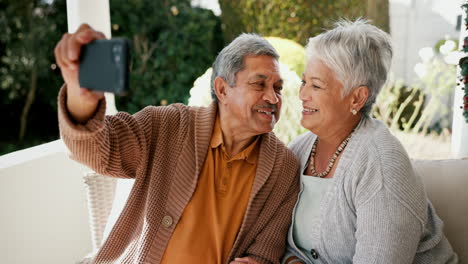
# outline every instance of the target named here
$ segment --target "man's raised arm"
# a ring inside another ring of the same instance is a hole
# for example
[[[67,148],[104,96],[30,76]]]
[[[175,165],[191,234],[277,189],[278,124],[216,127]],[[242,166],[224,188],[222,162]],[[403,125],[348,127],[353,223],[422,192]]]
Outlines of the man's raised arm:
[[[96,31],[86,24],[82,24],[74,34],[65,33],[56,46],[54,51],[57,64],[60,67],[62,76],[66,84],[67,90],[67,97],[66,106],[70,115],[76,123],[86,123],[95,113],[99,102],[104,96],[102,92],[94,92],[89,90],[84,87],[80,87],[78,79],[79,59],[83,45],[85,45],[96,39],[101,39],[105,38],[104,34]]]

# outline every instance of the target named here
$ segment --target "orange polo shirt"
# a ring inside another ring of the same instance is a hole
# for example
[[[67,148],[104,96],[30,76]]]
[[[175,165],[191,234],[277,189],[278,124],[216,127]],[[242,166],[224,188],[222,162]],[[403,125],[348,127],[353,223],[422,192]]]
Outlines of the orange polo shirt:
[[[163,256],[161,263],[166,264],[191,263],[225,263],[229,255],[241,225],[248,204],[251,188],[254,180],[259,150],[259,137],[241,152],[230,158],[225,150],[222,133],[218,115],[214,128],[205,163],[199,178],[197,187],[191,199],[185,209],[169,241]]]

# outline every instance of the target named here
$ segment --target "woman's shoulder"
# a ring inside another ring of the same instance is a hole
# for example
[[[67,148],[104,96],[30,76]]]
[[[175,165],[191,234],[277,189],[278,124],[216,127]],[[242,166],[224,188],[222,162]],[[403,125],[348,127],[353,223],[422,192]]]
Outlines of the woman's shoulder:
[[[384,191],[388,191],[399,200],[407,204],[413,204],[409,207],[417,206],[419,212],[424,212],[425,197],[423,184],[417,175],[415,175],[410,159],[406,151],[400,142],[381,121],[369,118],[363,126],[359,137],[360,151],[365,158],[363,160],[367,166],[361,163],[361,168],[368,167],[365,171],[374,173],[362,173],[361,176],[369,178],[368,181],[364,180],[361,182],[374,183],[380,182],[375,186],[380,186],[379,190]]]
[[[377,159],[385,162],[389,161],[392,162],[400,162],[403,160],[409,160],[407,153],[400,141],[395,137],[384,123],[379,120],[371,118],[367,118],[362,122],[361,122],[356,132],[356,137],[361,150],[362,151],[368,154],[369,158]]]
[[[353,137],[355,141],[351,144],[349,144],[351,154],[350,157],[354,163],[364,163],[357,165],[362,168],[365,164],[378,168],[377,173],[383,177],[396,177],[401,175],[402,169],[405,173],[400,177],[406,177],[407,173],[412,173],[412,168],[410,160],[405,149],[399,140],[394,136],[383,122],[372,118],[367,118],[359,124]]]
[[[317,136],[311,132],[309,131],[308,131],[298,136],[294,139],[288,144],[288,148],[297,156],[305,151],[306,147],[311,145],[313,141]]]

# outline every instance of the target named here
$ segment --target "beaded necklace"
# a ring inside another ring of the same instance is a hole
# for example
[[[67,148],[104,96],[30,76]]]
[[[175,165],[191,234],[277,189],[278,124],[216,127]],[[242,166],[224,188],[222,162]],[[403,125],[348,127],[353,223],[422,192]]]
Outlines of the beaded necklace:
[[[327,176],[329,173],[339,155],[344,149],[353,135],[354,129],[347,138],[341,143],[336,151],[330,160],[326,170],[320,173],[317,173],[315,169],[314,161],[314,157],[315,157],[318,140],[318,137],[315,141],[312,147],[311,156],[310,154],[309,168],[312,175],[312,176],[317,177],[323,178]]]

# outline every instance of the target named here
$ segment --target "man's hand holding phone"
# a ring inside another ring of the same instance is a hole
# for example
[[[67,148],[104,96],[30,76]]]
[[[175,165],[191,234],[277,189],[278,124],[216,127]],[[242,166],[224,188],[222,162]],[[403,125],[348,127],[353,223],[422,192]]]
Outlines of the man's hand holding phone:
[[[104,34],[93,29],[88,24],[82,24],[75,33],[71,34],[65,33],[54,49],[56,61],[61,70],[62,76],[67,86],[67,107],[74,120],[80,123],[84,123],[90,119],[94,114],[97,108],[100,99],[104,98],[104,93],[89,90],[87,87],[80,87],[78,75],[79,73],[79,69],[80,57],[83,46],[97,39],[105,39]]]

